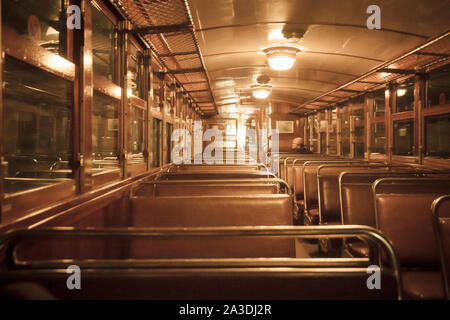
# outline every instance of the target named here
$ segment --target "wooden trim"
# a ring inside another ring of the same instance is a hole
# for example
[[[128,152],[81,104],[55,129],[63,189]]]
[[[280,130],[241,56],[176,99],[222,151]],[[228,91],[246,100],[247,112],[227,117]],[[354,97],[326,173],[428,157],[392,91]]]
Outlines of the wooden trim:
[[[110,184],[101,187],[80,195],[76,195],[68,199],[57,201],[42,208],[40,208],[30,212],[21,219],[19,219],[7,224],[0,225],[0,233],[4,233],[8,230],[15,229],[20,229],[27,228],[32,225],[42,223],[43,220],[47,220],[60,215],[63,211],[71,209],[78,205],[87,203],[89,201],[96,201],[98,197],[104,195],[109,192],[120,192],[124,188],[128,188],[133,183],[141,179],[149,177],[158,173],[162,168],[158,168],[144,174],[123,180]]]
[[[117,15],[110,10],[103,0],[91,0],[91,3],[101,11],[114,25],[117,25],[118,24],[120,20]]]
[[[438,158],[424,157],[424,165],[431,168],[442,169],[446,169],[450,168],[450,159],[443,159]]]
[[[413,110],[411,111],[407,111],[399,113],[392,114],[392,121],[397,121],[401,120],[414,119],[414,112]]]
[[[39,46],[32,41],[24,37],[19,35],[14,31],[6,27],[2,27],[2,45],[4,52],[10,56],[53,74],[67,80],[73,82],[75,81],[76,67],[74,63]]]
[[[122,88],[116,84],[110,81],[104,77],[99,75],[93,74],[93,82],[94,90],[95,90],[111,97],[117,100],[121,100],[122,96]]]
[[[47,206],[51,203],[65,199],[75,195],[76,193],[76,188],[74,180],[66,179],[62,181],[55,180],[55,183],[49,185],[12,194],[6,194],[2,203],[3,211],[3,215],[2,224],[9,223],[15,220],[19,220],[25,216],[30,212],[42,207]]]
[[[92,186],[94,189],[104,185],[108,183],[116,182],[120,180],[122,176],[121,171],[120,173],[120,168],[116,168],[118,169],[104,170],[106,171],[97,172],[92,174],[92,179],[93,181]]]
[[[144,100],[140,98],[133,95],[128,95],[128,102],[132,107],[136,107],[145,110],[143,111],[147,110],[147,102]]]
[[[425,117],[430,116],[445,114],[450,113],[450,104],[447,104],[443,105],[439,105],[428,107],[423,109],[423,114]]]

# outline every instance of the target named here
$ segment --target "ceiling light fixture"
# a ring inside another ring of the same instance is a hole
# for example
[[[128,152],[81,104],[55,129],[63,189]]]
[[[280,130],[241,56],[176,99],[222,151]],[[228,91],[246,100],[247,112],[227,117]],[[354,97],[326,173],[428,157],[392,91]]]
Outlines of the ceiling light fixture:
[[[397,96],[400,97],[404,96],[406,94],[407,90],[408,89],[398,89],[397,92]]]
[[[296,60],[296,54],[301,51],[297,48],[289,46],[278,46],[274,47],[271,47],[264,50],[266,54],[268,59],[268,63],[271,69],[278,71],[283,71],[288,70],[292,68]]]
[[[270,94],[271,86],[266,84],[258,84],[250,86],[252,90],[252,94],[254,98],[261,99],[267,99]]]

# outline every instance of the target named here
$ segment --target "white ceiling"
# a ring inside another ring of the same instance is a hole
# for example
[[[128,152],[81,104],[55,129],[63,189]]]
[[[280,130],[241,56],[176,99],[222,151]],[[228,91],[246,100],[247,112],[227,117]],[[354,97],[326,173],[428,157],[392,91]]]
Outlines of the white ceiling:
[[[211,81],[216,102],[219,106],[254,82],[255,76],[263,73],[270,76],[273,88],[271,97],[272,101],[281,101],[290,103],[294,107],[352,80],[380,64],[420,45],[430,38],[447,31],[450,27],[450,0],[369,0],[187,0],[197,34],[196,35],[208,74]],[[296,63],[291,70],[280,72],[269,70],[263,49],[274,43],[268,40],[269,32],[281,28],[286,24],[307,29],[306,35],[295,45],[302,47],[305,51],[297,55]],[[366,26],[366,21],[369,16],[366,12],[367,7],[374,4],[379,5],[381,9],[381,30],[369,30]]]

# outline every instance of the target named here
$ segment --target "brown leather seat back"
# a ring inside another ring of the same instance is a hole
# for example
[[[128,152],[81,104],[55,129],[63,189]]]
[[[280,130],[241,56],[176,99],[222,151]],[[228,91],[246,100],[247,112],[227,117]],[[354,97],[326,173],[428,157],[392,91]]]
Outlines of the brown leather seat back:
[[[309,209],[318,208],[318,200],[317,177],[317,171],[319,164],[315,165],[309,165],[303,167],[303,172],[304,194],[305,208]]]
[[[433,207],[434,212],[433,213],[435,221],[435,230],[440,247],[441,262],[441,266],[445,271],[447,283],[446,282],[447,299],[450,298],[450,193],[445,196],[441,196],[440,198],[434,200]]]
[[[446,193],[450,193],[450,183],[442,180],[432,182],[418,179],[407,181],[401,179],[397,185],[392,178],[383,186],[383,182],[379,183],[379,189],[388,192],[380,193],[377,186],[375,198],[377,226],[392,242],[397,251],[401,264],[403,268],[427,268],[432,267],[436,268],[439,264],[439,259],[435,235],[434,236],[430,211],[431,205],[435,198]],[[387,184],[390,184],[389,189]],[[395,186],[397,189],[393,190]]]
[[[388,173],[389,171],[404,170],[411,170],[403,167],[390,167],[379,164],[371,164],[367,165],[356,163],[347,165],[335,164],[326,164],[319,167],[318,172],[318,189],[319,199],[320,221],[322,223],[341,223],[341,217],[339,181],[339,177],[342,172],[370,172],[374,174],[379,173],[379,174]],[[363,207],[367,207],[367,205],[362,205]],[[360,199],[361,203],[364,198]]]
[[[297,199],[303,199],[304,195],[304,191],[303,174],[303,165],[297,165],[293,167],[294,173],[294,191]]]
[[[158,178],[158,180],[193,180],[222,179],[248,179],[269,178],[274,176],[264,172],[257,171],[247,172],[225,171],[206,171],[197,173],[193,172],[166,173],[162,173]]]
[[[215,184],[211,183],[207,184],[194,183],[156,184],[147,183],[141,185],[134,190],[133,195],[138,196],[191,196],[214,195],[234,195],[257,194],[276,194],[280,191],[278,185],[274,184],[251,184],[249,183],[245,184],[241,183],[237,184]]]
[[[262,226],[293,225],[292,199],[287,195],[247,195],[245,196],[177,197],[161,197],[151,198],[137,197],[132,199],[132,219],[134,227],[208,227],[241,226]],[[295,243],[293,239],[218,239],[212,238],[207,241],[191,239],[183,240],[163,240],[157,241],[133,240],[131,244],[131,256],[141,258],[172,258],[176,257],[189,258],[257,257],[295,257]]]
[[[242,172],[253,172],[259,170],[259,165],[225,165],[227,164],[221,165],[209,165],[205,164],[201,165],[197,165],[193,164],[194,165],[181,165],[175,166],[171,168],[171,172],[200,172],[219,171]]]
[[[203,196],[193,197],[189,196],[173,197],[159,197],[155,198],[143,197],[136,197],[131,200],[131,210],[133,226],[138,227],[203,227],[226,226],[257,226],[292,225],[293,222],[291,198],[287,195],[256,195],[234,196]]]
[[[372,184],[377,180],[384,177],[412,177],[417,174],[424,174],[421,172],[414,173],[410,172],[398,172],[398,169],[394,172],[389,172],[377,173],[373,172],[369,173],[352,172],[347,170],[342,174],[340,176],[340,195],[342,203],[341,212],[342,224],[364,225],[376,227]]]

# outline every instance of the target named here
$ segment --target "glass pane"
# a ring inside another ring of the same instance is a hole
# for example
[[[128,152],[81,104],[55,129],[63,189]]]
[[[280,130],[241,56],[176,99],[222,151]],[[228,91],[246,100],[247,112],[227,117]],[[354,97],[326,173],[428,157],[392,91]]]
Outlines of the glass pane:
[[[36,178],[43,179],[72,178],[72,172],[70,161],[72,157],[72,126],[73,84],[49,73],[12,58],[6,55],[4,63],[4,93],[3,97],[4,111],[4,135],[6,176],[11,178],[5,182],[6,193],[9,193],[31,188],[37,185],[20,183],[20,189],[17,189],[17,178]]]
[[[365,148],[365,118],[364,109],[360,108],[362,109],[357,109],[353,111],[353,115],[352,120],[353,118],[354,134],[354,157],[357,158],[364,158]]]
[[[61,8],[62,1],[58,0],[2,0],[2,13],[3,25],[9,27],[19,34],[24,36],[33,41],[38,45],[56,54],[65,56],[66,52],[66,15],[61,13],[66,11]]]
[[[171,138],[173,129],[173,125],[169,123],[167,123],[166,126],[166,142],[167,150],[166,159],[167,163],[171,163],[171,157],[172,145]]]
[[[383,123],[374,123],[373,125],[372,123],[371,138],[371,143],[372,147],[371,151],[372,153],[376,153],[385,154],[385,124]]]
[[[115,31],[114,24],[95,6],[91,2],[92,14],[92,36],[93,58],[93,70],[95,74],[103,76],[114,83],[115,78],[114,74],[115,56],[114,44],[115,40]]]
[[[314,152],[319,152],[318,139],[318,126],[319,128],[318,120],[318,116],[316,115],[311,116],[312,140],[311,151]]]
[[[344,111],[341,115],[341,126],[342,130],[341,137],[341,154],[344,156],[349,156],[350,154],[350,118],[349,113],[348,111]]]
[[[385,115],[385,89],[380,89],[382,90],[375,91],[374,94],[374,107],[373,111],[374,113],[374,117],[380,117]]]
[[[156,72],[153,75],[153,82],[152,86],[153,94],[153,107],[157,109],[160,108],[161,98],[161,87],[163,82],[160,78],[160,73]]]
[[[132,157],[131,162],[144,162],[143,150],[144,152],[144,129],[145,119],[144,110],[133,106],[131,116],[132,120],[131,131],[131,149]]]
[[[408,82],[397,86],[396,103],[396,112],[399,112],[410,111],[414,109],[414,83],[412,79]]]
[[[92,126],[92,136],[94,166],[93,167],[98,170],[109,170],[120,167],[119,166],[119,101],[98,92],[94,92],[94,100]]]
[[[435,106],[439,105],[450,104],[450,65],[447,65],[430,72],[428,83],[428,106]]]
[[[128,80],[129,92],[133,95],[142,99],[145,99],[145,97],[142,86],[143,62],[143,55],[141,51],[139,51],[137,47],[130,42],[129,50],[128,69]]]
[[[159,167],[160,165],[160,154],[161,146],[162,126],[162,121],[154,118],[153,121],[153,128],[152,155],[152,167]]]
[[[450,158],[450,114],[443,115],[435,116],[425,118],[426,149],[426,156],[434,156],[444,158]]]
[[[337,110],[333,109],[331,113],[331,124],[329,127],[329,154],[333,155],[337,154],[337,130],[336,126],[337,116]]]
[[[414,154],[414,124],[413,120],[406,120],[404,121],[398,121],[394,122],[394,155],[413,156]]]

